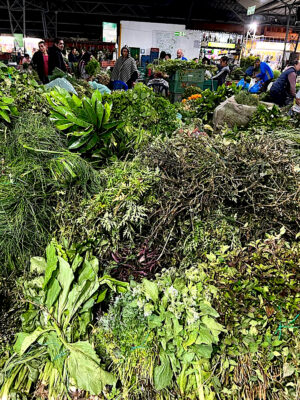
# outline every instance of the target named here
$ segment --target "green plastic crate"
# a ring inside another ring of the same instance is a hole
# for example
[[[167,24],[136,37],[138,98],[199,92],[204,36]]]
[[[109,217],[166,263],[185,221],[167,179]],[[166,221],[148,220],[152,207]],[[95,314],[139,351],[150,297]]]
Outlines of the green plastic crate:
[[[180,93],[182,94],[186,88],[190,86],[194,86],[198,87],[203,88],[203,82],[195,81],[183,82],[185,81],[170,81],[169,86],[169,91],[172,93]]]
[[[211,91],[215,91],[216,90],[218,85],[218,81],[216,80],[207,80],[203,82],[203,86],[202,88],[203,90],[208,89],[213,90]]]
[[[175,71],[177,72],[170,77],[171,81],[191,82],[203,82],[205,77],[205,70],[203,69],[193,69],[191,70],[179,71]]]

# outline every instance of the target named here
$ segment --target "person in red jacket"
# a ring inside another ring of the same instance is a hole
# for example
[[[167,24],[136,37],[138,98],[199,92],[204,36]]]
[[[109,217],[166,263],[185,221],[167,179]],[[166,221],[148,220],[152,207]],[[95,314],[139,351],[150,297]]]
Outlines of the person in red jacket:
[[[48,64],[48,54],[46,45],[44,41],[40,41],[38,45],[40,49],[36,52],[35,52],[32,58],[32,64],[34,68],[37,72],[39,76],[40,79],[44,84],[49,82],[48,75],[48,69],[49,71]]]

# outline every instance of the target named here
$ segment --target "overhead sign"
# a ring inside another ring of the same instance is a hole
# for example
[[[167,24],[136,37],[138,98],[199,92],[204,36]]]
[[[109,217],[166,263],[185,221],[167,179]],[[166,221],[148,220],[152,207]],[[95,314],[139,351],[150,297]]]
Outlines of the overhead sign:
[[[23,34],[15,34],[13,35],[16,42],[19,47],[22,48],[24,47],[24,41]]]
[[[235,49],[236,45],[233,43],[228,43],[212,42],[208,42],[208,47],[218,48]]]
[[[254,6],[248,7],[247,12],[248,17],[249,15],[253,15],[255,12],[256,8],[255,4]]]
[[[175,36],[186,36],[186,33],[184,32],[175,32],[175,34],[174,32]]]
[[[109,42],[116,43],[117,41],[117,23],[103,22],[103,42]]]

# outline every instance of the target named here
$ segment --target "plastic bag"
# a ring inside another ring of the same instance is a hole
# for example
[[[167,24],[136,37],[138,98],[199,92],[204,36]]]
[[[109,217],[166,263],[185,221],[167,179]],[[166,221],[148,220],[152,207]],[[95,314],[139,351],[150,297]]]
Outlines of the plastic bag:
[[[67,79],[63,78],[57,78],[44,86],[48,89],[56,87],[59,87],[64,89],[73,94],[77,95],[77,93],[74,87],[73,86]]]

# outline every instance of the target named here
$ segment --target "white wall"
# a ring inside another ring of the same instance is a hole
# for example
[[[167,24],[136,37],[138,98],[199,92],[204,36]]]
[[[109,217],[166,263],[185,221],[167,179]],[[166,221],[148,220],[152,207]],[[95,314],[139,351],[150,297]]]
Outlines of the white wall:
[[[173,59],[176,57],[176,52],[178,48],[182,48],[186,57],[191,59],[199,56],[199,47],[195,47],[195,41],[200,39],[200,33],[196,31],[190,31],[185,29],[185,25],[173,24],[151,23],[132,21],[121,21],[121,47],[127,45],[130,47],[137,47],[145,50],[145,54],[150,54],[150,48],[158,48],[162,51],[166,51],[167,53],[171,53]],[[186,36],[175,36],[175,32],[184,32]]]

